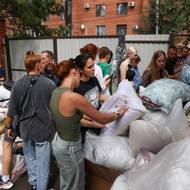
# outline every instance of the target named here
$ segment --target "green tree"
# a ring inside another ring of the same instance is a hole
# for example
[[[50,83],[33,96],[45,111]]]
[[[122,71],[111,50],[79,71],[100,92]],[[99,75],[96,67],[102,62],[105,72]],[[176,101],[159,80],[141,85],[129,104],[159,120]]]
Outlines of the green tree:
[[[55,5],[55,0],[0,0],[0,8],[1,12],[5,12],[3,13],[7,15],[12,15],[15,21],[16,28],[17,28],[15,32],[14,30],[14,35],[17,36],[37,36],[35,37],[44,36],[49,36],[53,35],[54,31],[54,30],[48,28],[42,24],[47,18],[49,14],[60,14],[60,11],[63,11],[63,9]]]
[[[148,16],[144,16],[142,22],[142,27],[139,31],[139,33],[155,33],[156,27],[156,13],[158,10],[158,22],[159,34],[166,34],[171,32],[175,32],[178,33],[183,31],[187,31],[190,32],[190,8],[189,10],[190,4],[190,0],[159,0],[159,6],[157,10],[156,7],[156,1],[158,0],[151,0],[150,3],[149,14]]]

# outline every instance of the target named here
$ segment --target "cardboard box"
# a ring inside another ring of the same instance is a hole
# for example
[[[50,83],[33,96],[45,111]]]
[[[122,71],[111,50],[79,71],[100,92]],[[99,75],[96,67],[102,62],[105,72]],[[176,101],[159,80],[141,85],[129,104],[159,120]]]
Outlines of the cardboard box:
[[[98,165],[94,164],[91,162],[87,160],[85,160],[85,165],[87,176],[86,180],[87,184],[87,186],[86,190],[110,190],[111,187],[114,181],[117,177],[118,176],[124,172],[125,171],[121,171],[115,170]]]

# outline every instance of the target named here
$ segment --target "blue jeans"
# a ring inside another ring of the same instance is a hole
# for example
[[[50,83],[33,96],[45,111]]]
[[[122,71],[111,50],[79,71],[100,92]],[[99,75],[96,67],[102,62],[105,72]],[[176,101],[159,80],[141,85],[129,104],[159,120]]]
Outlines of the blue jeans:
[[[77,141],[67,141],[60,138],[57,133],[56,133],[54,138],[52,142],[52,146],[53,152],[55,156],[60,169],[60,190],[84,190],[84,158],[82,153],[81,140]]]
[[[35,186],[37,190],[47,190],[48,182],[50,167],[50,160],[51,150],[51,146],[50,142],[35,142],[31,140],[27,140],[29,141],[23,141],[24,145],[24,156],[26,163],[28,174],[28,181],[30,185]]]

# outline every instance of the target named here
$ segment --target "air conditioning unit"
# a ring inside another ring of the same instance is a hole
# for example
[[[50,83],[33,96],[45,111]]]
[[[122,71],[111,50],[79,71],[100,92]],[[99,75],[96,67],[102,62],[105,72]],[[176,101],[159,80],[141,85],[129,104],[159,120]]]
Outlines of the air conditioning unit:
[[[133,2],[128,2],[128,7],[132,8],[135,7],[135,2],[131,1]]]
[[[139,26],[138,25],[134,25],[132,26],[133,30],[138,30],[139,28]]]
[[[85,5],[84,3],[84,9],[89,9],[90,8],[90,4],[86,3]]]

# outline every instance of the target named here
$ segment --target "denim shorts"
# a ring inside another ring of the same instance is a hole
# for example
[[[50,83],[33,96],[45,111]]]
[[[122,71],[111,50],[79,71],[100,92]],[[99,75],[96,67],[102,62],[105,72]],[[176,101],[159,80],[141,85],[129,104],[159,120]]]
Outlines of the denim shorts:
[[[63,190],[84,190],[84,178],[84,158],[82,152],[81,140],[75,141],[68,141],[61,139],[57,133],[56,133],[54,138],[52,142],[52,148],[60,170],[60,189]]]

